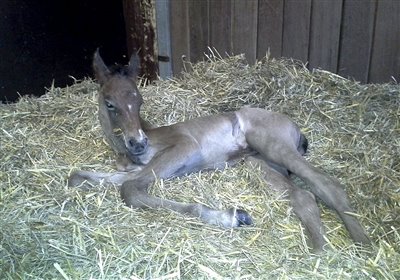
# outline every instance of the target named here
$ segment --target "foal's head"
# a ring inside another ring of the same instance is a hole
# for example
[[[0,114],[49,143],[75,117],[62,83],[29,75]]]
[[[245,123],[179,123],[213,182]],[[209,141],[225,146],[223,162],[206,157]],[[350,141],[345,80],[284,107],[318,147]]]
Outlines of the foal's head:
[[[99,93],[99,109],[103,130],[110,130],[105,132],[107,135],[113,133],[122,135],[123,142],[130,154],[137,156],[146,152],[148,143],[148,139],[142,129],[139,114],[140,108],[143,101],[136,84],[136,80],[139,66],[139,57],[134,53],[131,58],[128,66],[117,66],[108,68],[105,64],[97,50],[94,56],[93,65],[95,76],[101,87]]]

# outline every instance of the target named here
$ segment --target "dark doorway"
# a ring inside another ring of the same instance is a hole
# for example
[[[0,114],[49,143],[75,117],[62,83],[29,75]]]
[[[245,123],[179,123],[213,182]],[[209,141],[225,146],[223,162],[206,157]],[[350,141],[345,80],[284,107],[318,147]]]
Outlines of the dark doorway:
[[[1,0],[0,5],[0,100],[4,102],[11,102],[17,100],[19,95],[42,95],[49,86],[54,82],[55,86],[65,86],[74,82],[71,76],[77,79],[92,75],[91,66],[91,57],[98,46],[106,63],[117,62],[126,62],[126,40],[122,1],[74,0],[59,0],[55,1],[35,0]]]

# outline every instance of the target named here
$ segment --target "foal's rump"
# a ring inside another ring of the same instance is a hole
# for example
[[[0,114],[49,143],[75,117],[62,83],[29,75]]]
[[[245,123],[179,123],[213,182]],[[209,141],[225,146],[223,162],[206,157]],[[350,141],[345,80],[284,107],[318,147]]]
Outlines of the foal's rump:
[[[236,112],[239,119],[240,125],[246,137],[246,141],[251,148],[260,154],[265,161],[277,171],[284,175],[288,175],[293,172],[287,163],[293,159],[300,157],[305,154],[308,144],[307,140],[298,127],[290,118],[282,114],[257,108],[244,108]]]
[[[245,134],[246,140],[250,146],[260,152],[258,148],[263,150],[265,153],[268,148],[268,152],[272,152],[279,146],[284,145],[295,150],[299,151],[300,154],[304,154],[307,147],[307,141],[304,135],[302,135],[299,128],[291,119],[284,115],[279,113],[273,112],[258,108],[244,108],[236,112],[241,128]]]

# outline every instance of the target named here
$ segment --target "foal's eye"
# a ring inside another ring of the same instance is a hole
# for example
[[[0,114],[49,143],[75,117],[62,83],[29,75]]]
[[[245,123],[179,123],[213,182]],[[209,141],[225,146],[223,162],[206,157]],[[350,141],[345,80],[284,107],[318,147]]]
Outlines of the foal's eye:
[[[108,110],[115,110],[115,109],[114,105],[113,105],[109,102],[106,101],[105,103]]]

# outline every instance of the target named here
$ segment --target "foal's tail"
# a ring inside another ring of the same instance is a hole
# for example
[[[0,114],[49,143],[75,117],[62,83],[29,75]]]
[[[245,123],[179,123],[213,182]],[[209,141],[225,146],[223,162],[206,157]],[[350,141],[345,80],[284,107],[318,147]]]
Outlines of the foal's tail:
[[[300,154],[303,155],[307,152],[308,146],[308,141],[304,134],[301,133],[300,136],[299,143],[297,149]]]

